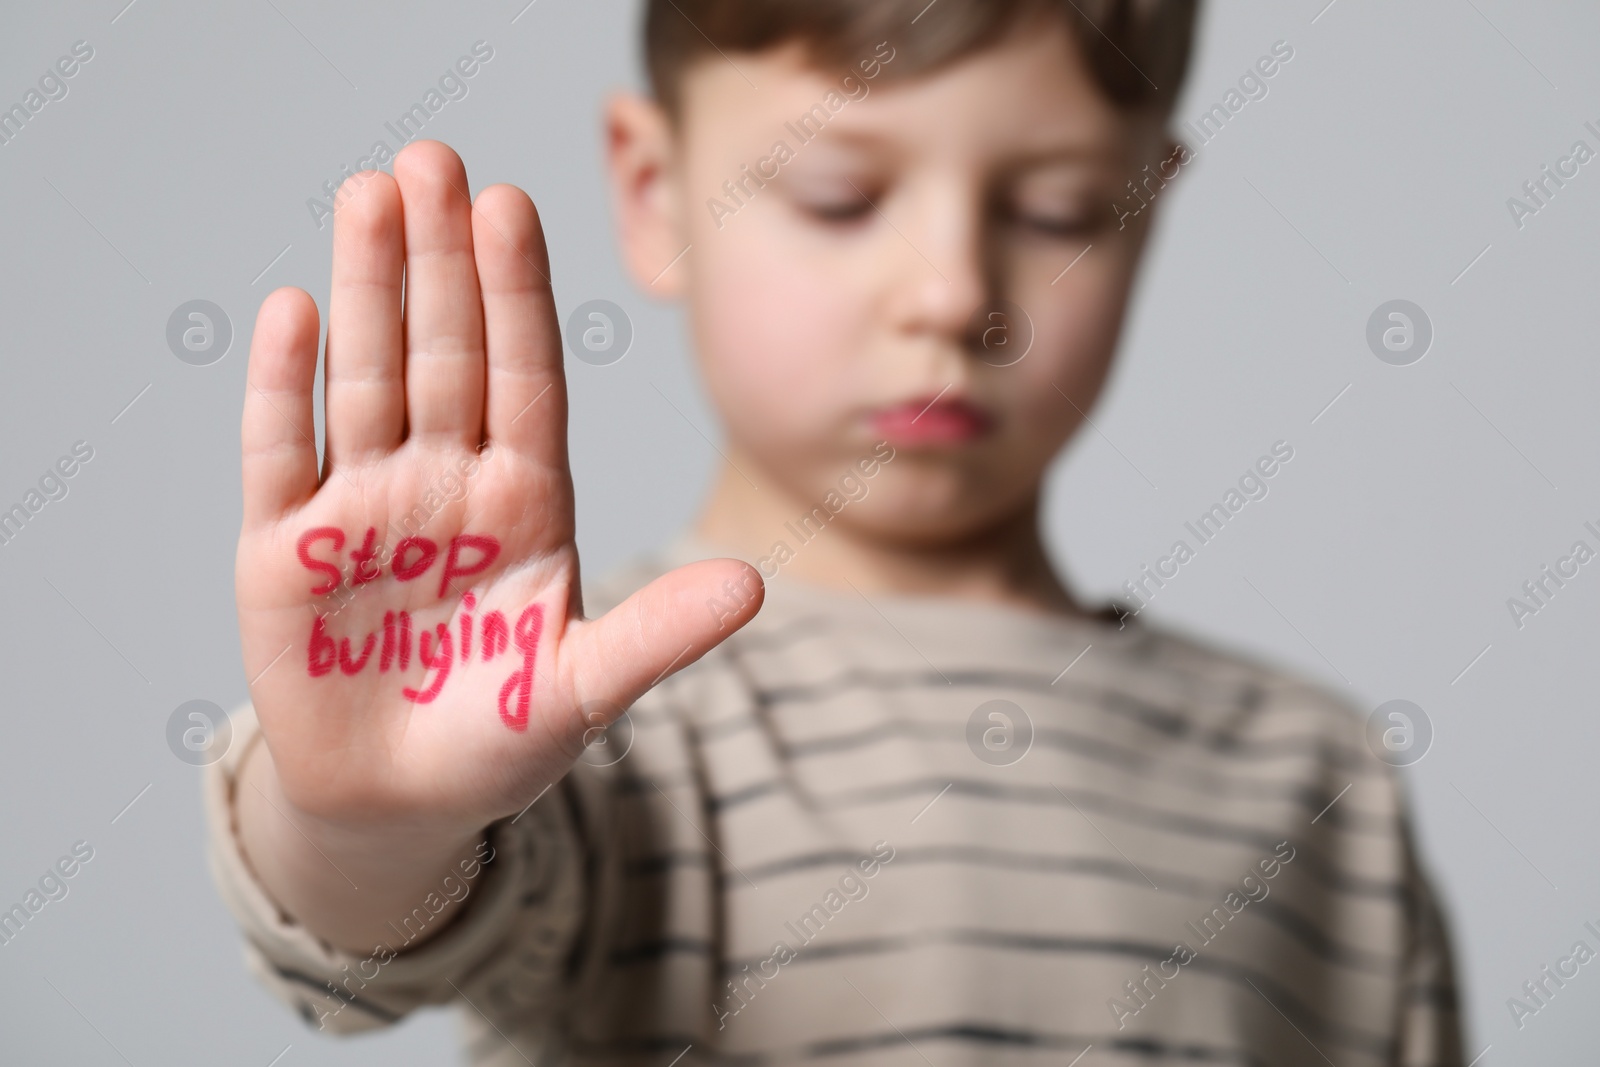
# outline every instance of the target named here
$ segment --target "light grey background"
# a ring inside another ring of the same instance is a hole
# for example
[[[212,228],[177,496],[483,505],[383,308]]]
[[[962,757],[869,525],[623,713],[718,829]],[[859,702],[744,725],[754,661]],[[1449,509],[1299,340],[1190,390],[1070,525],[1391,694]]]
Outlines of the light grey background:
[[[1169,191],[1112,389],[1053,476],[1048,525],[1059,559],[1085,594],[1106,595],[1157,557],[1277,439],[1291,442],[1296,458],[1158,597],[1151,614],[1316,675],[1367,708],[1400,696],[1426,708],[1438,736],[1429,755],[1407,771],[1424,852],[1455,922],[1475,1054],[1486,1064],[1594,1062],[1600,966],[1587,967],[1519,1032],[1505,1002],[1600,920],[1596,696],[1600,562],[1591,564],[1519,631],[1505,601],[1600,520],[1595,399],[1600,160],[1590,164],[1520,231],[1505,201],[1600,122],[1600,9],[1578,0],[1218,0],[1210,5],[1181,118],[1196,118],[1280,38],[1296,55]],[[196,697],[229,706],[245,695],[231,592],[239,509],[238,425],[249,333],[258,301],[275,285],[300,284],[326,305],[331,227],[319,230],[305,205],[480,38],[495,56],[425,130],[461,151],[476,189],[498,180],[523,185],[542,207],[562,313],[593,297],[615,300],[634,318],[634,351],[613,367],[569,363],[580,545],[590,573],[667,537],[692,515],[716,455],[654,385],[714,438],[716,422],[687,366],[682,315],[642,299],[621,273],[602,178],[599,108],[608,88],[637,82],[634,3],[557,0],[342,6],[287,0],[215,5],[186,0],[101,0],[0,14],[0,105],[10,106],[79,38],[96,56],[0,155],[0,511],[10,507],[80,438],[96,455],[0,554],[0,669],[8,683],[0,771],[0,904],[9,907],[79,838],[95,846],[94,858],[0,955],[0,1059],[27,1064],[352,1064],[456,1062],[452,1019],[430,1011],[378,1036],[335,1042],[310,1032],[244,974],[235,930],[205,872],[196,771],[169,753],[163,731],[174,707]],[[1368,314],[1394,297],[1422,304],[1438,333],[1429,355],[1409,368],[1381,364],[1364,343]],[[171,310],[196,297],[221,304],[236,330],[231,352],[209,368],[181,364],[163,340]]]

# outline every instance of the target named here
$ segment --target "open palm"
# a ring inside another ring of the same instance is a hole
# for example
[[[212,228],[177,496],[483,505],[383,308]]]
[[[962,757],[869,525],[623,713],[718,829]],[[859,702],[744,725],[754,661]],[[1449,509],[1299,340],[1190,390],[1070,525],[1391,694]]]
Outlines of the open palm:
[[[320,333],[316,305],[302,289],[279,289],[260,308],[252,343],[243,424],[244,519],[237,555],[236,585],[244,658],[256,710],[286,797],[307,814],[342,824],[476,827],[518,810],[569,769],[598,731],[666,673],[690,664],[754,615],[760,595],[714,613],[728,580],[760,593],[754,570],[732,559],[702,562],[664,575],[598,620],[581,617],[561,343],[540,222],[531,200],[513,185],[490,186],[472,204],[460,158],[442,143],[417,141],[398,154],[393,176],[368,172],[347,181],[336,217],[325,373],[326,455],[318,468],[312,402]]]

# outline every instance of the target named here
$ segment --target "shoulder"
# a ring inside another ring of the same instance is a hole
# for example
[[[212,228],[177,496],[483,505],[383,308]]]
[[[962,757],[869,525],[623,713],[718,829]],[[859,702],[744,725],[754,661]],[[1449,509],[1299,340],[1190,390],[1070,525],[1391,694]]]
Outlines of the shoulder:
[[[1425,712],[1411,704],[1368,706],[1363,695],[1347,684],[1320,681],[1223,641],[1162,623],[1147,626],[1151,639],[1141,645],[1149,659],[1140,670],[1124,663],[1128,676],[1142,675],[1141,686],[1161,685],[1169,689],[1167,707],[1182,707],[1188,736],[1171,738],[1172,749],[1183,752],[1185,762],[1210,768],[1218,782],[1288,790],[1295,799],[1294,819],[1281,823],[1281,832],[1310,847],[1309,861],[1337,884],[1410,904],[1419,877],[1411,845],[1410,804],[1403,768],[1425,756],[1433,736]],[[1178,696],[1186,686],[1194,695],[1181,703]]]
[[[1378,773],[1387,770],[1371,748],[1368,736],[1369,711],[1361,694],[1349,687],[1315,680],[1258,653],[1167,623],[1143,624],[1149,640],[1130,645],[1123,665],[1131,687],[1190,711],[1193,728],[1208,739],[1208,746],[1220,751],[1286,754],[1297,748],[1355,772]]]

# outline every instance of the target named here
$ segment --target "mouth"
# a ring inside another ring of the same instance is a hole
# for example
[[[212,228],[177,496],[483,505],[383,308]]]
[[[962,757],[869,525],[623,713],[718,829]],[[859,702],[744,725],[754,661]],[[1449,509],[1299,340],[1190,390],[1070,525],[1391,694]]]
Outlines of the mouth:
[[[994,429],[995,419],[987,411],[966,398],[951,396],[947,393],[917,397],[893,405],[873,410],[869,415],[873,430],[892,444],[912,445],[964,444],[985,436]]]

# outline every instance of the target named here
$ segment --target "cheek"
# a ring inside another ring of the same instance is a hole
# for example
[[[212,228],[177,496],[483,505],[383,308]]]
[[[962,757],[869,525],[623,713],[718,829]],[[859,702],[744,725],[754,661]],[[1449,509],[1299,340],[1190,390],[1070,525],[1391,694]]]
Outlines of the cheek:
[[[1030,310],[1035,329],[1034,345],[1026,358],[1013,369],[1019,371],[1011,393],[1023,410],[1057,423],[1064,408],[1076,422],[1081,420],[1060,394],[1065,393],[1084,413],[1090,410],[1106,378],[1114,358],[1124,316],[1131,268],[1126,255],[1113,248],[1096,262],[1087,258],[1061,283],[1017,301]]]
[[[693,311],[697,350],[706,381],[728,423],[743,438],[798,440],[828,425],[852,399],[853,352],[858,351],[860,315],[836,277],[800,256],[772,255],[777,239],[753,204],[722,229],[697,235]]]

